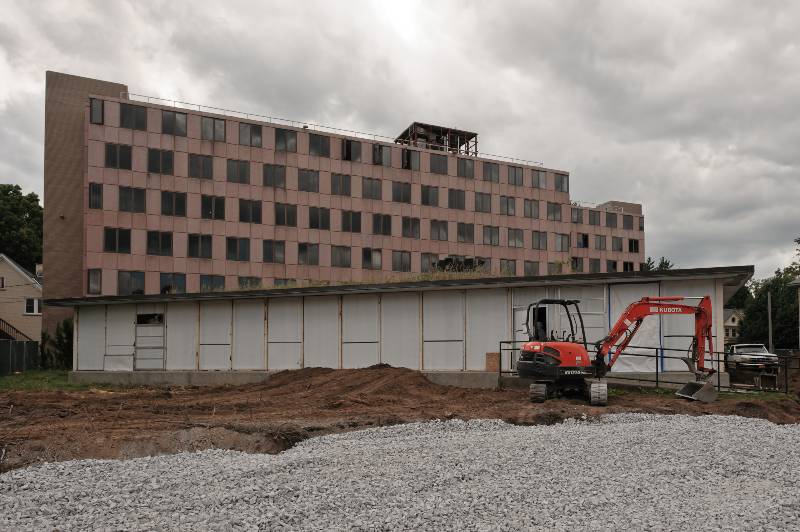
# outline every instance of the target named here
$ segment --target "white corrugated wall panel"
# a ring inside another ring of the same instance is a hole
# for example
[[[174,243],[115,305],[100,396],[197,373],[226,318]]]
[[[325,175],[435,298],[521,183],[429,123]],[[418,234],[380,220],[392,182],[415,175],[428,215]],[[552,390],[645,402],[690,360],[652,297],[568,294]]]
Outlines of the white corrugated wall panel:
[[[302,367],[302,350],[303,304],[301,298],[277,298],[268,300],[267,311],[267,320],[268,324],[267,331],[268,344],[267,351],[268,370],[295,369]]]
[[[264,351],[264,300],[242,300],[234,302],[233,311],[233,370],[266,370],[266,359]]]
[[[179,302],[167,304],[165,320],[166,324],[166,370],[197,370],[198,328],[198,316],[199,308],[197,303],[187,302]]]
[[[80,307],[77,310],[79,314],[78,320],[77,365],[77,370],[103,370],[104,364],[105,347],[106,343],[105,338],[106,321],[105,317],[106,307],[100,305]]]
[[[466,370],[485,370],[486,352],[498,352],[500,341],[511,340],[511,334],[509,320],[509,294],[507,289],[470,290],[466,291],[466,318],[467,322],[466,331]]]
[[[624,312],[628,305],[646,296],[659,296],[659,283],[643,283],[641,284],[616,284],[610,285],[610,322],[612,327]],[[655,355],[654,348],[660,347],[661,343],[659,316],[655,315],[645,318],[635,337],[631,340],[631,345],[647,347],[646,349],[630,348],[626,349],[626,353]],[[627,356],[623,354],[617,360],[611,372],[655,372],[657,360],[655,357],[645,357]]]
[[[317,367],[340,368],[339,358],[340,336],[339,309],[339,296],[320,296],[318,297],[307,297],[303,299],[303,330],[304,334],[303,355],[303,367]]]
[[[420,293],[395,293],[381,295],[381,362],[393,366],[420,369],[420,345],[421,341],[420,320]]]
[[[587,341],[590,347],[596,342],[605,337],[608,331],[608,316],[606,294],[604,285],[587,285],[585,286],[565,286],[560,288],[560,298],[580,301],[579,305],[585,325]],[[569,322],[561,311],[558,326],[559,330],[569,329]],[[576,339],[580,339],[579,323],[576,323]]]
[[[423,369],[438,370],[463,370],[465,365],[465,295],[463,291],[443,291],[423,293]]]
[[[199,360],[200,370],[231,370],[231,329],[232,305],[230,301],[211,301],[200,303],[200,339]]]
[[[104,363],[104,371],[132,371],[134,354],[136,309],[134,305],[109,305],[106,312],[106,345]]]
[[[665,351],[665,356],[680,357],[687,356],[692,340],[688,335],[694,335],[694,327],[695,321],[693,315],[666,315],[661,318],[664,337],[664,347],[681,350],[679,351]],[[712,307],[717,302],[715,280],[675,281],[662,281],[661,285],[662,295],[667,296],[702,297],[707,295],[711,297]],[[664,371],[689,371],[688,365],[683,360],[664,358]],[[714,336],[715,350],[723,351],[722,339],[718,338],[716,326],[712,326],[712,332]],[[694,306],[700,302],[696,299],[691,299],[680,303]],[[713,317],[723,312],[723,308],[713,308]],[[707,364],[711,361],[712,357],[706,357]],[[676,338],[675,335],[683,335]]]
[[[354,295],[342,297],[342,368],[360,368],[380,363],[380,297],[376,295]]]

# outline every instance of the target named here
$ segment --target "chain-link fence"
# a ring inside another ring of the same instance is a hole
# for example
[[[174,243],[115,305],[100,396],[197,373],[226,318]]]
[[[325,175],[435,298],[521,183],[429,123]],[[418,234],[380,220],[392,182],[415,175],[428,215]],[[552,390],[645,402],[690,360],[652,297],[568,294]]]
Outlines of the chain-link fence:
[[[40,357],[39,342],[29,341],[4,340],[0,339],[0,376],[36,369],[40,368]]]

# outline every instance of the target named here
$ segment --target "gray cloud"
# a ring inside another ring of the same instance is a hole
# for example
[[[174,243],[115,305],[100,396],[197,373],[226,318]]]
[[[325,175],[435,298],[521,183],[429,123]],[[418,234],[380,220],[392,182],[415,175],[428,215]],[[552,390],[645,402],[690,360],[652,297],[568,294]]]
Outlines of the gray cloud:
[[[573,197],[590,203],[616,199],[645,203],[648,255],[667,255],[681,266],[755,263],[760,276],[791,260],[800,217],[800,114],[800,39],[796,30],[800,6],[793,2],[588,2],[572,0],[554,2],[438,3],[334,2],[268,3],[240,1],[204,5],[185,2],[84,2],[8,5],[0,32],[0,177],[41,193],[44,71],[50,69],[124,82],[136,92],[394,136],[414,119],[479,131],[482,151],[536,160],[571,171]]]

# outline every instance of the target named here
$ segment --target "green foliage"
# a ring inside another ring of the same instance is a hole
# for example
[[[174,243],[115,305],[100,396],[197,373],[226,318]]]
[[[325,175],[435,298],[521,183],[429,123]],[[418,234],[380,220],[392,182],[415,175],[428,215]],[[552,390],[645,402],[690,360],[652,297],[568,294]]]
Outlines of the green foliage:
[[[34,272],[36,264],[42,261],[42,237],[43,211],[36,193],[23,194],[19,185],[0,184],[0,251],[10,257],[30,272]]]
[[[73,384],[68,382],[68,370],[33,370],[6,376],[0,376],[0,390],[4,391],[25,390],[37,391],[38,390],[78,390],[94,388],[106,388],[109,386],[102,384]]]
[[[735,293],[725,305],[725,308],[730,309],[743,309],[753,300],[753,296],[748,285],[744,285]]]
[[[648,257],[645,263],[642,264],[641,269],[643,271],[661,271],[670,270],[675,268],[675,264],[664,256],[662,256],[656,264],[655,260],[651,257]]]
[[[51,336],[45,331],[42,332],[40,345],[41,357],[41,365],[42,369],[68,369],[72,367],[73,355],[73,323],[71,317],[57,324],[55,336]]]
[[[744,317],[741,323],[740,342],[768,343],[767,293],[771,292],[772,303],[773,343],[776,348],[798,348],[798,297],[796,287],[790,287],[789,283],[800,275],[800,264],[795,263],[785,268],[776,270],[775,276],[751,282],[752,298],[744,307]]]

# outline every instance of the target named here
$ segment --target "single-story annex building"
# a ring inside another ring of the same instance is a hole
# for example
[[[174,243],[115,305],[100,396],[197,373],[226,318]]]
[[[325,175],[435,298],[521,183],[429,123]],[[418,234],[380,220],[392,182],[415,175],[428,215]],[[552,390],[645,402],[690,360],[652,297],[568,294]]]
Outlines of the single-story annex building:
[[[713,301],[715,348],[723,349],[723,304],[754,275],[753,265],[653,271],[520,277],[494,277],[274,289],[230,292],[90,297],[46,301],[48,305],[75,307],[73,380],[124,383],[221,384],[264,380],[273,371],[308,367],[359,368],[381,363],[423,371],[429,375],[457,375],[468,381],[469,375],[487,372],[487,353],[497,352],[501,341],[525,339],[524,325],[527,305],[542,298],[578,299],[586,325],[587,340],[592,343],[603,337],[628,304],[644,296],[710,296]],[[688,349],[694,321],[689,316],[652,316],[646,319],[633,344],[651,349]],[[613,370],[617,372],[650,372],[687,370],[683,361],[666,358],[621,357]],[[547,316],[547,329],[560,331],[569,327],[557,308]],[[501,368],[509,369],[510,352],[503,352]]]

